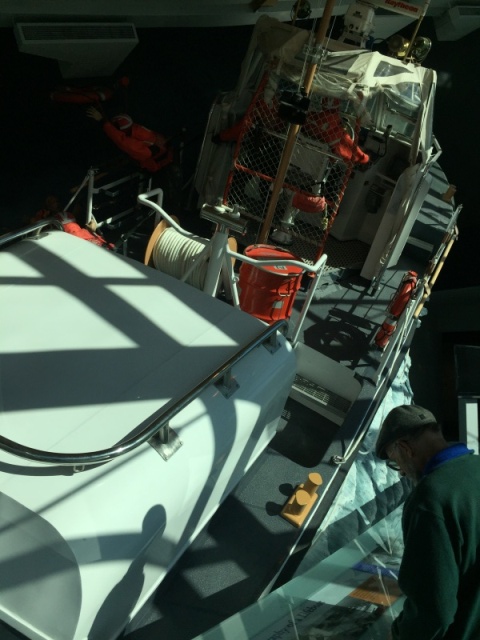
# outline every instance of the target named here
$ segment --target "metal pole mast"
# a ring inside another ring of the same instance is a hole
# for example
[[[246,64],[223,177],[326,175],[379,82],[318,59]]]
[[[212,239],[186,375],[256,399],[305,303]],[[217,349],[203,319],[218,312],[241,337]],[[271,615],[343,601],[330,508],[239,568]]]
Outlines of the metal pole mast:
[[[267,242],[279,197],[283,184],[291,159],[296,141],[301,125],[297,124],[290,124],[285,145],[283,150],[278,169],[273,185],[272,191],[264,221],[259,236],[258,242],[262,244]],[[336,0],[327,0],[327,1],[315,39],[315,45],[322,44],[325,38]],[[304,88],[308,96],[311,89],[317,67],[317,63],[311,63],[307,69],[305,76]]]

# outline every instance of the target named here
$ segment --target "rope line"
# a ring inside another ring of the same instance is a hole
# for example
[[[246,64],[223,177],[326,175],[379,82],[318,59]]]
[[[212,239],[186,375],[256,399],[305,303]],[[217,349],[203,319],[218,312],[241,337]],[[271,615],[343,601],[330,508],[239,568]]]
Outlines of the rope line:
[[[181,279],[185,273],[199,257],[205,247],[204,243],[198,240],[188,238],[177,232],[174,228],[168,227],[161,235],[154,246],[152,256],[155,268],[177,279]],[[202,260],[198,260],[198,263],[185,281],[198,289],[203,289],[206,274],[208,265],[208,261]]]

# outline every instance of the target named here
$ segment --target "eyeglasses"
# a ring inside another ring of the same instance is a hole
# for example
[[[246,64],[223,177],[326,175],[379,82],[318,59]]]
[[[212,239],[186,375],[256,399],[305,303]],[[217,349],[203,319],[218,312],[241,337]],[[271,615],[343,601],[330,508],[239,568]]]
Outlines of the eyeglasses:
[[[393,470],[399,472],[401,472],[401,468],[397,462],[389,457],[387,457],[386,462],[387,466]],[[398,445],[398,441],[394,441],[387,449],[387,456],[389,456],[397,446]],[[390,453],[388,452],[390,449]]]
[[[387,466],[391,469],[396,471],[399,472],[402,470],[396,461],[388,459],[386,461]]]

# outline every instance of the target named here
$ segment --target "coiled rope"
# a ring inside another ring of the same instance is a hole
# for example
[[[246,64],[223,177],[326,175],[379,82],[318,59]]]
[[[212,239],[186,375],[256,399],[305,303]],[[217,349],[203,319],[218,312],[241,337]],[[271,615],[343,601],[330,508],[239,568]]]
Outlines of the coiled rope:
[[[178,279],[182,279],[187,270],[191,267],[193,262],[197,259],[198,263],[185,281],[198,289],[203,289],[206,274],[208,266],[208,261],[199,258],[200,254],[205,248],[206,242],[186,237],[179,233],[172,227],[165,229],[158,239],[153,249],[152,257],[155,268],[169,275]]]

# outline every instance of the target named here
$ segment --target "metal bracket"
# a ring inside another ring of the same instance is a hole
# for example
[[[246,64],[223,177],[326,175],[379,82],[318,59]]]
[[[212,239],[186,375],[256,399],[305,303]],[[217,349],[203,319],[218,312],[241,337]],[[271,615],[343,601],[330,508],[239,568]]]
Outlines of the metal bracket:
[[[272,354],[279,350],[281,346],[277,336],[277,332],[273,332],[270,336],[264,343],[263,341],[263,346]]]
[[[300,56],[306,63],[311,64],[320,64],[324,57],[326,57],[326,50],[319,44],[315,45],[305,44],[302,51]]]
[[[239,387],[239,385],[236,380],[232,375],[231,369],[228,369],[224,374],[215,384],[215,385],[225,398],[230,398],[233,394]]]
[[[245,235],[246,229],[246,221],[240,217],[240,210],[237,208],[231,208],[221,204],[215,206],[207,203],[203,205],[200,213],[200,217],[214,223],[222,225],[233,232]]]
[[[183,444],[177,434],[167,423],[160,428],[148,441],[148,442],[160,455],[166,462]]]

